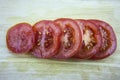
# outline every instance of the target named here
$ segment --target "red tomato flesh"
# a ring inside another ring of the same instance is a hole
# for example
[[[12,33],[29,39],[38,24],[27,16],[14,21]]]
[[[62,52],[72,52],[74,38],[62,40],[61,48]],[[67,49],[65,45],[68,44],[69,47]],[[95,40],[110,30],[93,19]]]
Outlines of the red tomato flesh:
[[[22,53],[20,54],[28,52],[33,48],[35,42],[35,38],[34,33],[32,29],[31,25],[30,25],[27,23],[20,23],[12,27],[8,30],[6,38],[7,44],[8,49],[15,53]]]

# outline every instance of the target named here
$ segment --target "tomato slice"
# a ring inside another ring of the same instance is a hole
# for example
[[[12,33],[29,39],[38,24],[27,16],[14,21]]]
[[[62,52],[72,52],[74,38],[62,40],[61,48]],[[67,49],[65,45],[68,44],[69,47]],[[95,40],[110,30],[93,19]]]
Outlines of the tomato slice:
[[[91,57],[97,53],[101,44],[101,36],[99,34],[98,28],[96,27],[97,26],[92,23],[86,20],[76,20],[76,21],[78,24],[80,28],[81,29],[82,29],[83,36],[82,47],[83,48],[79,49],[79,52],[74,56],[81,59],[87,59]]]
[[[64,59],[72,57],[75,53],[76,54],[81,47],[82,45],[82,34],[80,30],[78,25],[77,25],[76,21],[75,21],[71,19],[65,18],[61,18],[56,20],[55,19],[55,23],[59,26],[60,26],[62,33],[61,39],[61,43],[60,48],[58,53],[55,57],[55,58],[60,59]]]
[[[55,55],[58,51],[60,43],[60,38],[61,32],[59,28],[56,24],[53,23],[55,22],[48,20],[42,20],[44,21],[37,22],[33,27],[33,29],[35,33],[36,40],[34,48],[32,51],[32,54],[37,57],[42,58],[50,58]]]
[[[8,49],[15,53],[20,53],[20,54],[28,52],[33,48],[35,42],[35,38],[34,33],[30,24],[26,23],[20,23],[18,24],[17,24],[10,28],[7,33],[6,38],[7,45]]]
[[[117,45],[116,36],[112,27],[107,23],[103,21],[99,20],[88,20],[91,22],[95,24],[96,24],[99,29],[100,33],[102,36],[102,44],[98,53],[94,55],[91,59],[102,59],[107,57],[111,55],[112,53],[113,55],[113,53],[116,49]]]

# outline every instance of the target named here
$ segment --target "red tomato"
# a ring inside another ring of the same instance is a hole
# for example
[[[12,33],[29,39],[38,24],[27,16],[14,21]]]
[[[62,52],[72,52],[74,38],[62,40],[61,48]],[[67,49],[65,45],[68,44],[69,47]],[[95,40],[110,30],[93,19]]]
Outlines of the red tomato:
[[[53,24],[55,23],[49,20],[42,20],[44,21],[37,22],[33,27],[33,29],[35,33],[36,41],[36,46],[35,44],[33,51],[32,49],[32,54],[37,57],[42,58],[50,58],[55,55],[58,51],[60,43],[60,38],[61,32],[59,28],[56,24]]]
[[[71,19],[64,18],[60,18],[60,19],[55,20],[55,23],[59,26],[60,26],[62,32],[62,36],[60,37],[61,39],[61,45],[58,53],[55,57],[55,58],[62,59],[68,58],[71,57],[78,52],[78,51],[81,47],[82,43],[82,35],[80,34],[82,34],[79,28],[79,27],[75,21]]]
[[[33,47],[35,42],[35,38],[34,33],[32,29],[31,25],[30,25],[26,23],[20,23],[16,25],[9,29],[7,33],[6,40],[8,49],[12,51],[12,52],[19,53],[24,53],[30,51]]]
[[[82,48],[78,50],[80,51],[74,56],[81,59],[87,59],[91,57],[96,54],[96,51],[97,53],[101,44],[101,37],[99,33],[98,28],[96,27],[97,26],[92,23],[86,20],[76,20],[79,26],[82,30],[83,36]]]
[[[112,55],[115,50],[116,50],[117,44],[116,37],[114,32],[111,26],[107,23],[103,21],[97,20],[88,20],[91,22],[95,24],[96,24],[99,29],[100,32],[102,36],[102,44],[98,53],[94,55],[91,59],[102,59],[107,57],[111,55],[111,53]]]

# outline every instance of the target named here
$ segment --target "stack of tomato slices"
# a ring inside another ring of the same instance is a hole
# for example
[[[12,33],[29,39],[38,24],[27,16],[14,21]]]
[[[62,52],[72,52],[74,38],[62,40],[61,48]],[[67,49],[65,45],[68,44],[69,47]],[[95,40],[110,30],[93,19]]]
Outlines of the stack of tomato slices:
[[[21,54],[28,53],[28,52],[32,54],[36,57],[41,58],[46,58],[65,59],[71,58],[86,59],[95,59],[93,60],[103,59],[113,54],[116,49],[117,45],[117,42],[115,34],[112,27],[107,23],[105,22],[104,21],[91,19],[92,20],[74,19],[64,18],[60,18],[53,21],[51,20],[43,20],[36,23],[32,26],[30,24],[26,23],[20,23],[15,25],[8,30],[6,37],[7,46],[9,50],[17,54]]]

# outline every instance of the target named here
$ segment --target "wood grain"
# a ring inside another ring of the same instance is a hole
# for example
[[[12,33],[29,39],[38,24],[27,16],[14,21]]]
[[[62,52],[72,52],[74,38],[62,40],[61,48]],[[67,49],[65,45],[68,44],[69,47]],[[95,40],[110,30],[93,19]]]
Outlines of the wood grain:
[[[0,80],[62,80],[91,80],[119,80],[120,78],[120,53],[119,55],[120,49],[120,29],[119,31],[120,23],[120,1],[118,0],[114,1],[110,0],[90,0],[92,1],[84,0],[65,0],[16,0],[0,0]],[[103,20],[109,23],[112,25],[117,37],[117,49],[113,55],[103,60],[94,61],[86,60],[73,60],[59,61],[55,60],[39,59],[35,58],[29,54],[23,55],[16,55],[12,54],[7,48],[6,45],[6,33],[9,28],[15,24],[21,22],[27,22],[31,24],[32,25],[39,20],[48,19],[52,20],[57,18],[61,18],[62,17],[66,17],[76,19],[81,19],[79,18],[88,19],[98,19]]]

